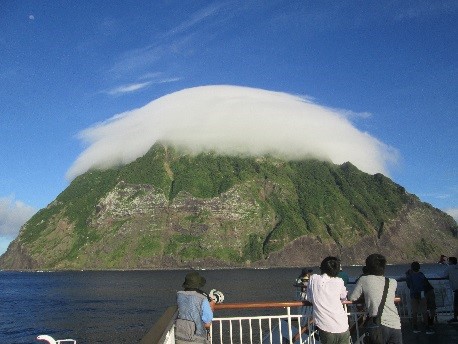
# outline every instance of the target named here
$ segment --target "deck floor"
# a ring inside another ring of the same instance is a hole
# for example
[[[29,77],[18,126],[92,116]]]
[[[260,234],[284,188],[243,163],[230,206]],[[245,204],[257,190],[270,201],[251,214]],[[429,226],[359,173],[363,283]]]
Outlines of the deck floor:
[[[413,333],[411,325],[408,322],[404,323],[403,321],[402,326],[403,340],[403,344],[454,344],[458,343],[458,324],[454,324],[440,323],[435,324],[434,329],[436,333],[432,335],[426,335],[424,331],[419,333]]]

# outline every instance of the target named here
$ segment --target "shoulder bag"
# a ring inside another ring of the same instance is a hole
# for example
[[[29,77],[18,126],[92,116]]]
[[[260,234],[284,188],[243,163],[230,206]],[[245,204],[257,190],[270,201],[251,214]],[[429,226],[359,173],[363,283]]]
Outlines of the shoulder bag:
[[[364,338],[364,344],[384,344],[382,329],[381,322],[381,317],[386,300],[389,284],[389,279],[385,277],[385,284],[381,302],[379,306],[377,316],[368,318],[365,323],[364,330],[365,335]]]

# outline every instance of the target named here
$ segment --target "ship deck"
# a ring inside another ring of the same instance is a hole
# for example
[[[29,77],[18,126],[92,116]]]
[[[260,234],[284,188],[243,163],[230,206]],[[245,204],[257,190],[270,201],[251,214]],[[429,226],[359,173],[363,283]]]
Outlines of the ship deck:
[[[431,335],[426,335],[424,331],[417,333],[413,333],[411,325],[409,321],[403,321],[402,326],[403,340],[404,344],[445,344],[458,343],[458,324],[437,323],[433,326],[436,333]]]

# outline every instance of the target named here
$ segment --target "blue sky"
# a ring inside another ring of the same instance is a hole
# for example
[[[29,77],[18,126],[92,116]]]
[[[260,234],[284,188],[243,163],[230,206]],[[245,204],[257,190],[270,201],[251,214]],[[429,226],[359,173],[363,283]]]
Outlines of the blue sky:
[[[397,162],[388,164],[388,176],[422,200],[458,217],[458,172],[457,168],[458,90],[458,4],[455,0],[403,1],[122,1],[26,1],[2,0],[0,7],[0,254],[17,234],[20,226],[36,211],[44,207],[69,185],[66,176],[75,162],[94,142],[83,142],[81,133],[93,130],[96,123],[106,123],[116,115],[144,107],[156,99],[181,90],[208,85],[234,85],[295,95],[345,116],[358,131],[378,140],[397,153]]]

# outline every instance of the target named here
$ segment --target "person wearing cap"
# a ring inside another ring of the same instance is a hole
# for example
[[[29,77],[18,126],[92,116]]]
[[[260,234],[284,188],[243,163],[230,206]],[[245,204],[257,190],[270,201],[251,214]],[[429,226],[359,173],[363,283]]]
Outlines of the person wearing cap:
[[[299,298],[302,300],[305,300],[307,286],[309,281],[309,279],[313,272],[313,270],[308,268],[303,268],[300,275],[296,278],[295,285],[296,287],[300,287],[300,294]]]
[[[303,333],[308,333],[309,329],[309,326],[312,321],[312,314],[313,310],[312,306],[307,305],[303,305],[300,309],[300,314],[302,315],[301,320],[301,332],[296,334],[293,338],[293,342],[296,342]],[[301,291],[299,297],[300,300],[306,300],[306,294],[307,288],[310,278],[313,273],[313,269],[309,268],[303,268],[300,275],[296,278],[296,287],[300,287]]]
[[[183,286],[184,290],[177,292],[178,315],[175,324],[175,343],[179,344],[196,343],[209,343],[209,331],[213,317],[214,301],[209,301],[208,295],[199,289],[205,285],[206,281],[198,272],[194,271],[187,274]]]

